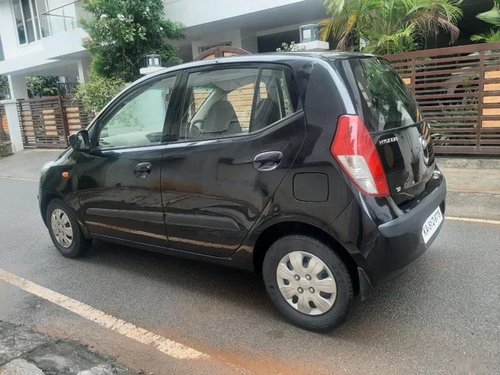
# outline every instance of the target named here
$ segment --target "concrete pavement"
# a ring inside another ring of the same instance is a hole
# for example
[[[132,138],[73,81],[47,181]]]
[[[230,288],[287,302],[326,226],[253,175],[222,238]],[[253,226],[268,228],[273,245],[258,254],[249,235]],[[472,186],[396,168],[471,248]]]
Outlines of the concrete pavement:
[[[489,159],[439,158],[438,163],[447,180],[448,191],[447,202],[447,215],[457,217],[466,217],[482,219],[500,220],[500,159]]]
[[[34,331],[26,327],[5,322],[0,320],[0,375],[29,375],[62,374],[68,373],[80,375],[107,375],[115,374],[120,375],[131,374],[127,368],[118,364],[113,360],[93,352],[83,345],[67,340],[59,340]]]
[[[35,179],[39,179],[41,166],[42,167],[46,162],[54,160],[63,152],[63,150],[41,149],[35,149],[31,150],[25,150],[6,157],[0,157],[0,177]]]

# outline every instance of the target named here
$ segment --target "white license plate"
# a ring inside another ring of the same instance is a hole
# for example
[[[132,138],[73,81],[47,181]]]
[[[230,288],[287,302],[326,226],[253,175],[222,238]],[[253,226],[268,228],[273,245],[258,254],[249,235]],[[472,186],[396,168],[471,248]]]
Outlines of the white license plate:
[[[433,235],[437,230],[442,222],[443,222],[443,217],[441,212],[440,207],[437,207],[435,211],[428,217],[424,223],[422,230],[422,234],[424,241],[426,244]]]

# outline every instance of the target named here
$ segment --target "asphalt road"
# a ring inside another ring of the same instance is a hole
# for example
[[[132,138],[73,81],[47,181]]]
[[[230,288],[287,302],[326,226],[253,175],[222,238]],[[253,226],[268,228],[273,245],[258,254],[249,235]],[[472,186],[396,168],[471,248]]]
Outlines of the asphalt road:
[[[39,215],[36,199],[37,182],[0,178],[0,268],[168,338],[209,354],[213,360],[204,362],[172,359],[150,348],[112,332],[40,298],[0,281],[0,320],[27,325],[54,336],[76,340],[135,369],[158,374],[175,373],[336,374],[500,373],[500,225],[446,221],[441,234],[431,248],[402,275],[382,286],[365,302],[357,301],[345,325],[329,334],[316,334],[296,328],[283,320],[267,299],[260,275],[99,242],[95,243],[86,257],[78,260],[64,259],[54,248]]]

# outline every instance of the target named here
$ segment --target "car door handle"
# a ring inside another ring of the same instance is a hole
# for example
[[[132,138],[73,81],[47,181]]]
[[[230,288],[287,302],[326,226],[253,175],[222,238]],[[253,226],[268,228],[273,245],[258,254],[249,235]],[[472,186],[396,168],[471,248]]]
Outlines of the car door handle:
[[[152,164],[148,162],[144,162],[137,164],[134,168],[133,172],[136,177],[140,178],[144,178],[148,176],[151,173],[152,169]]]
[[[282,152],[278,151],[270,151],[268,152],[264,152],[259,154],[254,157],[253,164],[254,168],[260,171],[269,171],[273,170],[277,168],[283,158]]]

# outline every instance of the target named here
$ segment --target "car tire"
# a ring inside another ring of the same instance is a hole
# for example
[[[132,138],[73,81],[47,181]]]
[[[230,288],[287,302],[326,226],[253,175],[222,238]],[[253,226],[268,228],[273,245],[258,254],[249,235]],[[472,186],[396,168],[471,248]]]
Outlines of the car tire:
[[[61,199],[55,199],[49,202],[46,212],[46,223],[52,240],[58,251],[64,256],[68,258],[73,258],[82,257],[91,245],[91,240],[84,236],[73,212]]]
[[[283,237],[274,242],[266,253],[263,264],[263,277],[267,293],[279,311],[294,324],[305,329],[316,331],[327,331],[337,327],[343,323],[346,318],[353,296],[352,280],[346,266],[334,250],[322,242],[312,237],[300,235],[292,235]]]

